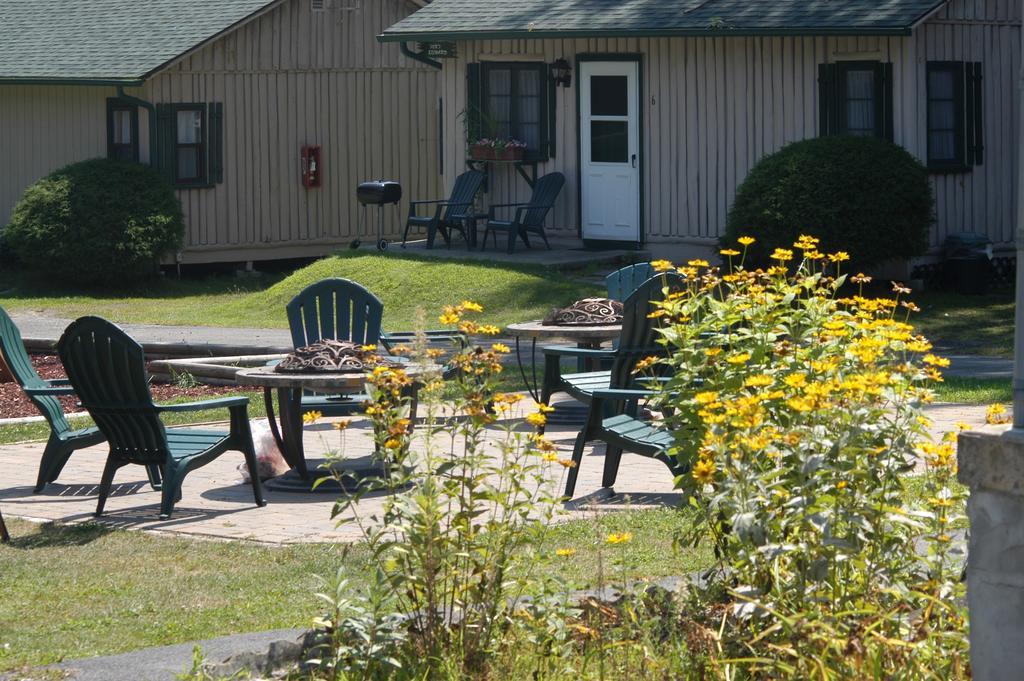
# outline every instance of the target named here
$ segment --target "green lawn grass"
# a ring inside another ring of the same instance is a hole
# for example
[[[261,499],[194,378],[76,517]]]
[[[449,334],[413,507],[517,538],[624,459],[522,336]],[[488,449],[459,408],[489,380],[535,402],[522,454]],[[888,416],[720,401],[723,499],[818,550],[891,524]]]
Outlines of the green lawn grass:
[[[78,657],[117,653],[152,646],[172,644],[249,631],[309,626],[319,607],[314,595],[319,585],[317,577],[331,575],[341,566],[356,587],[369,572],[369,554],[364,546],[341,547],[323,544],[271,547],[242,542],[221,542],[169,537],[106,528],[99,525],[39,525],[8,518],[13,543],[0,546],[0,563],[3,567],[4,598],[0,599],[0,672]],[[595,586],[599,551],[608,581],[686,574],[711,561],[705,549],[673,550],[672,538],[686,520],[673,509],[630,511],[562,524],[547,530],[541,545],[547,558],[535,569],[557,572],[574,587]],[[633,542],[608,548],[603,541],[609,532],[632,531]],[[555,548],[574,548],[578,552],[569,559],[555,556]]]
[[[981,405],[979,404],[1007,403],[1012,401],[1012,385],[1010,379],[983,379],[948,377],[935,387],[937,401]]]
[[[86,314],[95,314],[116,322],[196,326],[286,328],[285,306],[302,288],[327,277],[349,278],[368,288],[384,302],[386,328],[407,330],[415,326],[418,310],[424,310],[426,326],[437,327],[437,315],[443,306],[469,299],[485,306],[479,321],[501,325],[545,316],[551,309],[600,292],[599,288],[550,269],[506,264],[430,259],[408,255],[347,252],[320,260],[285,277],[269,275],[259,278],[237,279],[223,276],[180,280],[169,277],[155,281],[139,291],[81,291],[75,287],[58,285],[20,273],[0,274],[0,305],[9,310],[31,310],[55,316],[73,318]]]
[[[911,297],[922,310],[911,317],[911,322],[942,351],[949,354],[977,354],[991,356],[1012,357],[1014,337],[1014,296],[1012,291],[1004,291],[981,296],[962,295],[948,292],[928,291],[920,293],[915,292]]]

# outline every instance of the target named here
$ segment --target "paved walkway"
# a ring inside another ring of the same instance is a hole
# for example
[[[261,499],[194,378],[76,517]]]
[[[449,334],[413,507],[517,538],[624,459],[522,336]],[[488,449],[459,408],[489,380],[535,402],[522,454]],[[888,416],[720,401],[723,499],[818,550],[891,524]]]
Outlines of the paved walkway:
[[[262,508],[255,507],[250,486],[241,483],[237,468],[243,457],[230,452],[186,477],[182,498],[170,520],[158,519],[159,493],[150,490],[141,467],[122,468],[102,521],[110,526],[215,539],[243,539],[273,544],[358,541],[363,535],[354,523],[338,526],[329,518],[334,499],[332,494],[267,491],[268,505]],[[38,495],[31,493],[44,443],[0,446],[0,505],[6,515],[48,521],[76,522],[93,521],[97,488],[106,454],[104,444],[74,453],[60,479]],[[566,519],[597,511],[675,505],[682,499],[673,489],[673,478],[667,468],[657,461],[630,454],[624,454],[613,498],[600,488],[604,456],[603,445],[588,446],[580,472],[574,501],[567,505]],[[936,438],[962,420],[975,426],[983,426],[985,408],[960,405],[932,405],[927,410],[934,423],[933,432]],[[328,420],[305,428],[305,446],[310,459],[342,444],[337,433]],[[368,421],[357,419],[345,433],[344,450],[352,458],[368,455],[373,450]],[[548,432],[564,459],[569,457],[578,428],[552,425]],[[356,511],[364,517],[380,512],[383,496],[370,496],[360,502]],[[564,484],[564,468],[553,463],[549,472],[559,491]],[[502,431],[493,430],[489,446],[493,448]]]
[[[122,324],[123,328],[134,338],[143,343],[183,343],[196,346],[208,345],[237,346],[263,346],[288,349],[291,344],[289,331],[282,329],[225,328],[213,327],[170,326],[146,324]],[[1013,363],[1010,359],[969,355],[950,355],[951,366],[943,372],[946,376],[985,379],[1012,378]],[[26,339],[57,339],[72,320],[48,316],[31,312],[18,311],[12,317]]]

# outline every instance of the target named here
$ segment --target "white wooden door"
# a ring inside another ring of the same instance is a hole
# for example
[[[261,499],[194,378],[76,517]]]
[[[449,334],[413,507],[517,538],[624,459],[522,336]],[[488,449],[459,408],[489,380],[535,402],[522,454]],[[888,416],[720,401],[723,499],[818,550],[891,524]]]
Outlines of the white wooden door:
[[[580,138],[582,235],[584,239],[640,242],[640,163],[639,132],[638,63],[634,61],[581,62],[579,75],[580,91]]]

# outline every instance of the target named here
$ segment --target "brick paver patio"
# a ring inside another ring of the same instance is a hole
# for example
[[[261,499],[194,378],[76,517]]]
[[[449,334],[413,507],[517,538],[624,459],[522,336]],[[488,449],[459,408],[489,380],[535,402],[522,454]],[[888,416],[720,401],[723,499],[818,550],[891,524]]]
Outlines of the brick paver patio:
[[[355,542],[362,536],[354,523],[337,527],[329,516],[335,498],[332,494],[276,492],[266,489],[267,507],[256,508],[249,485],[242,483],[237,467],[242,462],[242,454],[229,452],[213,463],[190,474],[185,481],[181,498],[170,520],[158,520],[159,494],[148,487],[142,467],[126,467],[120,471],[101,522],[123,528],[217,539],[242,539],[275,544],[303,542]],[[58,483],[52,484],[41,494],[32,494],[43,442],[0,446],[0,503],[6,516],[66,522],[92,521],[96,503],[96,492],[106,454],[105,444],[73,454]],[[567,507],[566,519],[585,513],[635,507],[677,504],[682,497],[674,492],[671,473],[659,462],[629,454],[623,455],[615,496],[610,498],[600,487],[604,453],[603,445],[588,446],[579,475],[576,498]],[[961,420],[978,427],[984,423],[984,408],[961,405],[935,405],[928,408],[937,434],[953,428]],[[327,420],[306,428],[304,441],[309,458],[319,458],[329,444],[336,446],[339,438]],[[355,420],[345,434],[346,453],[353,457],[369,454],[373,446],[367,420]],[[559,446],[560,456],[569,457],[578,427],[550,426],[547,436]],[[367,516],[380,509],[382,496],[370,497],[360,502],[360,515]],[[562,467],[553,467],[557,475]]]

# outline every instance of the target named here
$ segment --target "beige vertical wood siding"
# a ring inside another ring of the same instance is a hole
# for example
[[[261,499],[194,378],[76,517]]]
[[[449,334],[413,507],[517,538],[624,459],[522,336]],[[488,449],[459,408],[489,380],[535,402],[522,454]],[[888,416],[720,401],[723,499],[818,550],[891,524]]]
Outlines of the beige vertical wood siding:
[[[399,209],[385,207],[385,232],[388,237],[399,237],[409,199],[434,199],[443,194],[438,137],[439,72],[401,56],[398,45],[378,43],[374,36],[416,9],[408,0],[328,0],[326,12],[312,12],[309,0],[292,0],[188,56],[129,93],[155,103],[222,102],[224,106],[224,182],[212,188],[185,189],[178,192],[186,217],[185,262],[265,259],[319,254],[357,238],[376,237],[378,209],[363,210],[355,201],[355,186],[359,181],[384,178],[401,181],[405,197]],[[0,86],[0,226],[26,187],[53,169],[75,161],[106,155],[106,97],[116,96],[115,88]],[[306,190],[300,180],[300,148],[304,145],[322,146],[322,188]],[[140,109],[141,153],[148,158],[147,113]]]
[[[399,180],[405,196],[400,208],[385,207],[385,234],[398,237],[409,199],[437,198],[442,189],[438,149],[438,72],[401,56],[398,45],[378,43],[374,36],[412,11],[415,6],[404,0],[333,0],[326,11],[312,12],[309,0],[292,0],[171,66],[146,84],[147,99],[156,102],[222,102],[225,108],[224,182],[215,187],[179,191],[188,225],[186,261],[229,259],[227,254],[242,253],[247,257],[266,258],[321,252],[355,238],[375,238],[378,216],[376,207],[365,211],[355,202],[355,186],[359,181],[382,178]],[[300,148],[305,145],[322,146],[322,187],[307,190],[300,181]]]
[[[641,54],[642,61],[644,150],[644,231],[650,241],[679,240],[710,241],[722,233],[736,189],[757,160],[791,142],[818,135],[818,64],[840,60],[875,59],[894,63],[894,139],[924,161],[926,153],[925,61],[930,60],[983,61],[985,97],[985,163],[964,174],[933,175],[938,221],[932,230],[931,243],[938,246],[950,231],[984,231],[998,244],[1012,241],[1017,162],[1012,153],[1017,135],[1016,75],[1020,68],[1020,3],[1015,0],[956,0],[908,37],[799,37],[476,41],[459,43],[459,60],[445,62],[442,85],[445,107],[445,158],[462,160],[466,157],[465,136],[458,114],[466,105],[465,64],[476,61],[522,59],[551,62],[562,56],[572,63],[577,55],[587,53]],[[568,179],[548,226],[555,231],[574,235],[577,229],[577,109],[575,80],[571,88],[556,88],[556,157],[538,167],[538,173],[562,171]],[[529,189],[510,167],[497,167],[485,202],[503,203],[528,199]],[[465,166],[449,162],[445,177],[448,186]]]

